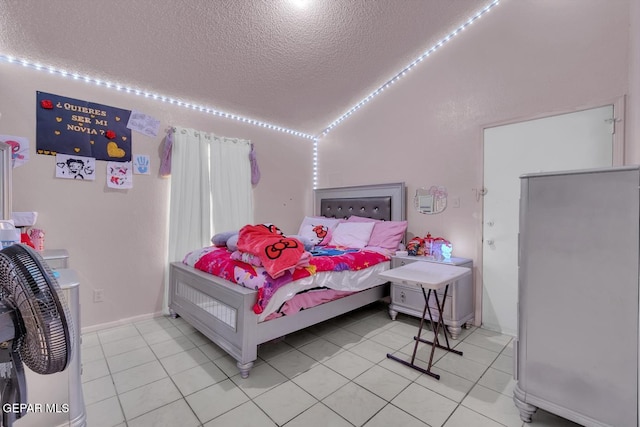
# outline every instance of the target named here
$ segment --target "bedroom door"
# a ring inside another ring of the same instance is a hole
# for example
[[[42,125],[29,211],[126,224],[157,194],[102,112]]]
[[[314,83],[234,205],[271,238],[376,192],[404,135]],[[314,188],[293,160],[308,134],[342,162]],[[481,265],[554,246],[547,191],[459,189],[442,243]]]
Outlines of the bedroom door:
[[[482,293],[482,323],[485,328],[511,335],[517,334],[518,244],[520,175],[527,173],[604,167],[613,165],[614,141],[614,105],[608,105],[593,109],[484,129],[484,187],[486,191],[483,202]]]

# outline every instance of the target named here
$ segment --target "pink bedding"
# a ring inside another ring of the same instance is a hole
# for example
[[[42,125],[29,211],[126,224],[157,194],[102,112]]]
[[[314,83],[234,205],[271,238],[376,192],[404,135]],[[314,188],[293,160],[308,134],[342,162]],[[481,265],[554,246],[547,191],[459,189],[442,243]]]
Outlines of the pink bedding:
[[[272,225],[258,224],[260,225],[246,225],[239,231],[238,248],[240,252],[258,257],[262,265],[268,274],[273,278],[277,278],[283,275],[292,268],[307,266],[310,254],[304,250],[303,244],[297,239],[284,236],[278,228]]]
[[[211,246],[188,253],[183,262],[197,269],[214,275],[229,281],[258,291],[258,299],[254,307],[254,312],[260,315],[275,292],[283,286],[296,280],[314,275],[318,272],[327,271],[361,270],[389,260],[389,257],[377,252],[357,249],[349,249],[333,247],[321,247],[313,251],[306,267],[283,270],[277,277],[271,276],[263,266],[252,265],[232,258],[232,253],[224,247]]]
[[[344,291],[322,288],[313,289],[296,294],[293,298],[284,303],[277,311],[266,316],[265,321],[284,316],[294,314],[301,310],[309,308],[347,296],[356,292],[354,291]]]

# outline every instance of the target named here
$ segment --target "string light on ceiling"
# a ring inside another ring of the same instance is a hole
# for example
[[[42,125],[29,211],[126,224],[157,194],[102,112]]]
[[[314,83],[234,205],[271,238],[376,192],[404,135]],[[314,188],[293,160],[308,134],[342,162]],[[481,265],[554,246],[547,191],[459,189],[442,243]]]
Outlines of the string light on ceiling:
[[[395,75],[391,79],[364,98],[345,113],[332,122],[318,135],[311,135],[307,133],[222,111],[209,107],[186,102],[173,98],[132,88],[115,83],[73,73],[63,70],[6,55],[0,53],[0,61],[21,65],[25,67],[81,81],[103,87],[132,94],[205,113],[288,134],[314,141],[313,165],[314,183],[314,188],[317,182],[318,160],[318,140],[324,136],[386,89],[403,77],[417,65],[493,8],[499,4],[500,0],[495,0],[474,15],[468,20],[438,42]],[[308,5],[309,0],[291,0],[299,5]]]
[[[495,0],[481,10],[464,23],[454,30],[404,68],[385,83],[367,96],[341,116],[331,123],[321,132],[320,137],[324,136],[349,117],[393,84],[403,77],[417,65],[477,20],[488,12],[494,7],[498,5],[500,0]]]
[[[186,102],[173,98],[125,86],[115,83],[73,73],[67,71],[17,58],[8,55],[0,54],[0,61],[21,65],[24,67],[57,75],[75,80],[77,80],[103,87],[140,96],[162,102],[228,119],[234,120],[252,125],[257,126],[311,140],[314,140],[314,136],[303,132],[257,120],[222,111],[209,107]]]
[[[318,138],[314,138],[313,141],[313,174],[312,179],[313,185],[313,189],[317,189],[318,181],[318,167],[319,163],[318,152]]]

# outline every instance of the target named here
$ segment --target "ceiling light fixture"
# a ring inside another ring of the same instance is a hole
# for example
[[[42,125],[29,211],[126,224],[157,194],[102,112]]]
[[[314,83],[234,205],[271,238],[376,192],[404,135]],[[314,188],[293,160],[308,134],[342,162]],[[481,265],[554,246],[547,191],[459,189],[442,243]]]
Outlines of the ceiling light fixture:
[[[403,77],[417,65],[477,20],[498,4],[500,0],[495,0],[477,13],[464,23],[442,39],[386,82],[381,86],[364,98],[349,110],[327,126],[318,137],[324,136],[349,117],[393,84]]]
[[[305,9],[309,5],[310,1],[311,0],[289,0],[289,2],[299,9]]]

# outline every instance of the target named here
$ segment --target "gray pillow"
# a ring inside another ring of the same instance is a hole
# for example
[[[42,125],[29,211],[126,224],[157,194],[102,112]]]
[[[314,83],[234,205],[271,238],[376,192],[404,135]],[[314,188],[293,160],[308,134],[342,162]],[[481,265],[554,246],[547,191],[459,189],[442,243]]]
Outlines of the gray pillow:
[[[237,230],[233,231],[229,231],[215,234],[212,238],[211,240],[213,244],[213,245],[221,247],[223,246],[227,246],[228,244],[228,239],[234,235],[235,235],[239,234]]]

